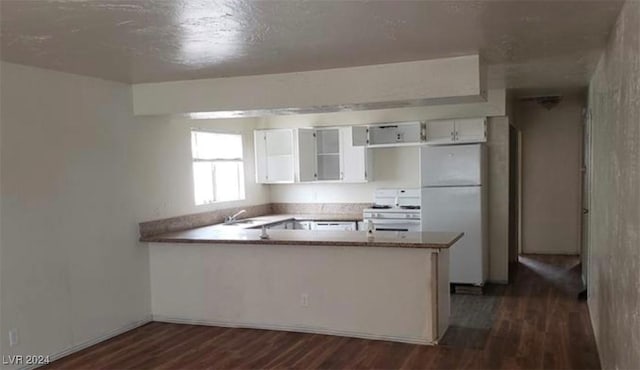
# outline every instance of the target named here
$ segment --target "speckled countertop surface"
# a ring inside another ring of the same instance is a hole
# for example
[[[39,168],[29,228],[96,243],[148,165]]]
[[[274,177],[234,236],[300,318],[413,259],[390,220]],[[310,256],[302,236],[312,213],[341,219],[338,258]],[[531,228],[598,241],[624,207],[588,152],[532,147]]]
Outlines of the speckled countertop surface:
[[[425,248],[434,248],[439,249],[451,247],[456,241],[462,237],[464,233],[446,232],[403,232],[381,231],[375,232],[370,239],[366,231],[323,231],[301,230],[268,230],[269,239],[260,239],[261,230],[255,229],[245,229],[238,227],[222,227],[214,225],[189,230],[142,238],[141,242],[158,243],[196,243],[231,244],[284,245],[335,246],[374,247]]]
[[[214,210],[212,211],[183,215],[139,223],[139,233],[142,238],[201,227],[220,224],[224,222],[225,217],[235,214],[243,210],[246,212],[240,215],[241,219],[250,218],[257,222],[250,225],[245,223],[242,228],[258,227],[291,219],[301,220],[328,221],[362,221],[363,210],[371,206],[371,203],[269,203],[265,204]]]

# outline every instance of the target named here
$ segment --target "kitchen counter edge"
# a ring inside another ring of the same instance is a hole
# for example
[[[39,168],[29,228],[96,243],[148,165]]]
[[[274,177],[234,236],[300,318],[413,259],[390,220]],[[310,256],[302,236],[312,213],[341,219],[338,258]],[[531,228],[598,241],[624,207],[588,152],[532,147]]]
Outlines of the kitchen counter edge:
[[[207,244],[240,244],[263,245],[288,245],[366,247],[413,248],[447,249],[460,239],[465,233],[447,232],[402,232],[380,231],[374,233],[371,239],[365,231],[320,231],[298,230],[269,230],[269,239],[260,239],[261,230],[242,229],[227,231],[215,230],[208,226],[195,229],[140,238],[140,242],[149,243]]]

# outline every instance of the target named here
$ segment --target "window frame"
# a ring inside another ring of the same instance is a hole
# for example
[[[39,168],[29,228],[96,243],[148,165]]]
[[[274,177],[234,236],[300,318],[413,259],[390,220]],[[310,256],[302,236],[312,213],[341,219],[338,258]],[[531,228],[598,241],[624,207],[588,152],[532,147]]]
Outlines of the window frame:
[[[241,132],[202,128],[196,127],[191,127],[190,132],[191,162],[192,182],[192,188],[194,192],[193,198],[196,206],[203,206],[220,203],[246,200],[246,176],[244,162],[245,153],[244,136]],[[241,153],[242,157],[238,158],[218,158],[210,159],[198,158],[194,156],[193,133],[199,133],[225,135],[235,135],[240,137]],[[238,190],[239,198],[226,200],[216,200],[217,189],[216,174],[216,163],[236,163],[240,164],[240,168],[237,181],[240,187]],[[196,198],[195,163],[209,163],[211,168],[212,175],[212,200],[199,203]]]

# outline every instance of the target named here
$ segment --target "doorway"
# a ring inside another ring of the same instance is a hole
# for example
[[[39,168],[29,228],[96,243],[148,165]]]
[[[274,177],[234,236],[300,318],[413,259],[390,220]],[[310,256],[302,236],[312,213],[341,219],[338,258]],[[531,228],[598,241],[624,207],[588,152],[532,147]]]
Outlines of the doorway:
[[[591,114],[589,110],[585,109],[583,125],[582,169],[581,167],[582,177],[582,190],[581,195],[582,199],[581,236],[580,234],[581,252],[581,269],[583,285],[587,291],[588,282],[589,252],[589,223],[591,203],[591,164],[592,157],[591,149],[592,145],[591,138]]]
[[[522,159],[521,163],[520,221],[522,226],[519,231],[520,244],[522,253],[529,254],[579,255],[581,248],[581,177],[583,137],[584,106],[585,100],[583,94],[571,94],[556,98],[557,103],[551,106],[545,105],[538,99],[527,99],[519,101],[516,107],[518,128],[522,138],[519,147]]]

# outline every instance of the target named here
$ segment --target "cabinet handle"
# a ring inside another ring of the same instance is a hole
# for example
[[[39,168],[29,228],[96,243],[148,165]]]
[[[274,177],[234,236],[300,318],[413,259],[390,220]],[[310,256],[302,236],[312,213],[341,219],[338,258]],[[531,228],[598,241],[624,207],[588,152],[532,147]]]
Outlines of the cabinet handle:
[[[342,172],[340,172],[340,179],[343,180],[344,178],[344,173]]]

